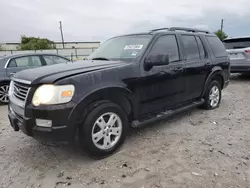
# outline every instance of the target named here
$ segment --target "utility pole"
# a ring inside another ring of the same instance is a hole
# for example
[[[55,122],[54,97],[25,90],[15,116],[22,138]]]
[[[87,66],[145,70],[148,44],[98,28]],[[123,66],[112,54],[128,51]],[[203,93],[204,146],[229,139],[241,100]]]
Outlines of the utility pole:
[[[223,30],[223,26],[224,22],[223,24],[224,20],[222,18],[221,23],[221,33]]]
[[[63,49],[65,47],[64,44],[64,40],[62,28],[62,24],[60,20],[59,25],[60,23],[60,29],[62,41]]]

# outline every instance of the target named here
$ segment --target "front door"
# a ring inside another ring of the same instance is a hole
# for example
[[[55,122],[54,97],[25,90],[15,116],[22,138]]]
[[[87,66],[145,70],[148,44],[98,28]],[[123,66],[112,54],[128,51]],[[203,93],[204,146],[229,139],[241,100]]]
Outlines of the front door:
[[[163,35],[155,39],[154,44],[152,44],[151,49],[146,55],[145,59],[151,55],[164,54],[168,54],[170,62],[168,65],[157,66],[153,66],[149,71],[145,70],[143,64],[141,65],[142,77],[142,83],[140,93],[140,116],[149,113],[156,112],[168,109],[173,107],[182,102],[182,96],[185,92],[185,80],[183,75],[185,68],[184,62],[182,60],[177,40],[176,35],[172,34],[167,35]]]

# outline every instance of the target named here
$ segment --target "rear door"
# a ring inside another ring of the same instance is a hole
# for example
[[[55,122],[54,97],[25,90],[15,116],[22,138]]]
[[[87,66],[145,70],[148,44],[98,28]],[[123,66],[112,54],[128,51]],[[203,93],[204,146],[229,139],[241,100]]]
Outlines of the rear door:
[[[9,77],[13,76],[15,74],[20,71],[31,68],[35,68],[38,67],[43,66],[40,56],[36,55],[32,56],[25,56],[14,58],[11,59],[8,64],[6,68],[6,72]]]
[[[180,36],[181,38],[184,56],[186,68],[185,72],[186,84],[186,90],[185,101],[193,100],[201,96],[201,95],[205,81],[206,78],[212,65],[211,66],[210,60],[208,57],[206,49],[204,47],[204,43],[200,37],[200,36],[193,35],[189,34],[181,34]]]

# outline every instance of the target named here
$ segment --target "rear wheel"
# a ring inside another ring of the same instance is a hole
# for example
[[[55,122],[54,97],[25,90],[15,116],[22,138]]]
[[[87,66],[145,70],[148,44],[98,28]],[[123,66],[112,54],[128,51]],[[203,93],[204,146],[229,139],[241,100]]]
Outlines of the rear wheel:
[[[80,133],[79,137],[80,143],[84,149],[86,149],[89,154],[94,157],[102,158],[107,156],[115,152],[123,143],[127,134],[128,126],[127,116],[126,115],[121,108],[121,107],[111,102],[106,101],[104,102],[98,102],[90,107],[84,122],[80,128]]]
[[[9,100],[8,93],[9,88],[9,84],[5,83],[6,84],[0,84],[0,103],[4,104],[8,104]]]
[[[205,99],[204,108],[208,110],[217,108],[218,107],[219,107],[221,100],[221,87],[220,83],[216,80],[213,80],[209,85],[205,94],[204,99]]]

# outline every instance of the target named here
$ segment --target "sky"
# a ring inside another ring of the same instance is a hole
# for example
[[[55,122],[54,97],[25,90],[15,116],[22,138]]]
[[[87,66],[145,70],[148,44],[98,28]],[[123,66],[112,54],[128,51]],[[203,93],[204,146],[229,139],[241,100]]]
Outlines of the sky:
[[[250,0],[239,0],[235,1],[231,0],[171,0],[0,0],[0,42],[20,42],[20,35],[32,36],[50,39],[57,42],[61,41],[61,37],[59,27],[59,21],[62,21],[63,26],[64,40],[69,42],[72,41],[104,41],[113,36],[136,32],[146,31],[157,28],[175,26],[188,27],[192,27],[214,31],[220,29],[221,19],[224,18],[224,26],[223,30],[227,33],[229,37],[238,36],[250,36],[250,13],[249,9],[250,5]]]

